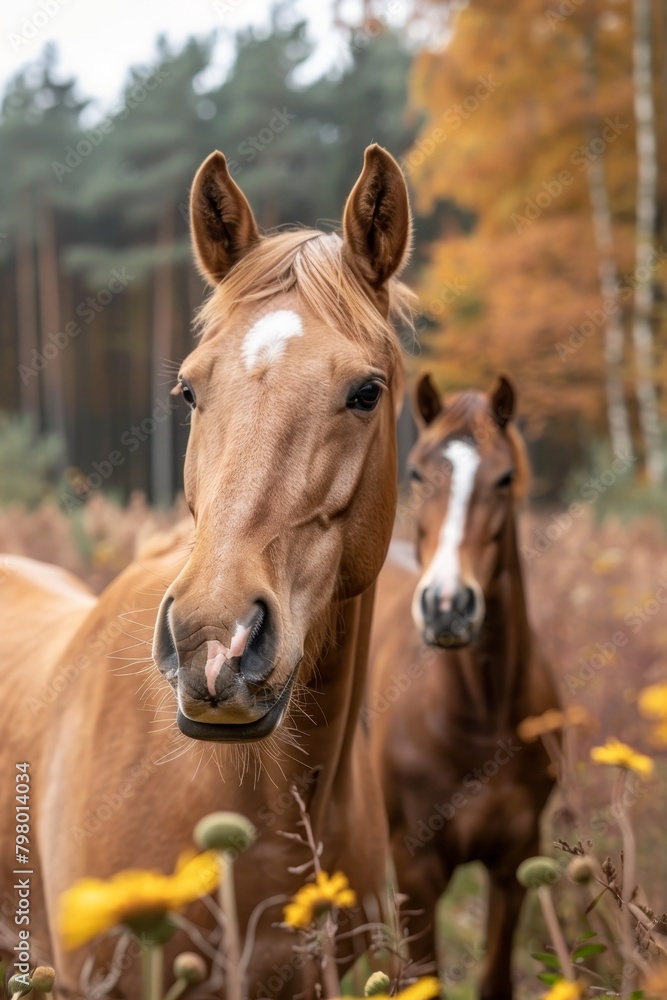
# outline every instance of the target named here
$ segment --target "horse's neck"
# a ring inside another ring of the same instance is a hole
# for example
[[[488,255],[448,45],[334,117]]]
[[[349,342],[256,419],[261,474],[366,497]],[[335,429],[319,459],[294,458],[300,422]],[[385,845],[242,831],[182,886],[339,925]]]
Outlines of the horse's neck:
[[[526,606],[521,567],[517,547],[514,517],[509,517],[507,522],[501,543],[498,570],[485,598],[486,608],[484,623],[478,640],[470,647],[453,654],[454,670],[449,673],[449,683],[455,689],[449,693],[462,717],[473,719],[483,732],[511,731],[516,725],[529,670],[531,651],[531,638]]]
[[[352,756],[357,735],[359,715],[365,690],[370,630],[375,589],[374,585],[361,596],[344,602],[332,610],[335,617],[335,637],[315,666],[306,697],[308,702],[298,720],[300,753],[297,762],[288,771],[282,761],[281,769],[287,780],[303,778],[304,765],[316,774],[316,779],[309,781],[308,805],[311,822],[316,838],[325,837],[328,811],[349,798],[354,774]]]
[[[344,602],[336,609],[336,631],[335,638],[316,666],[313,675],[312,687],[315,710],[312,719],[304,719],[300,726],[303,733],[302,742],[313,765],[320,768],[316,788],[310,807],[313,830],[325,834],[326,812],[333,803],[347,800],[351,793],[350,785],[354,774],[352,760],[360,710],[365,691],[370,632],[375,590],[374,585],[361,596]]]

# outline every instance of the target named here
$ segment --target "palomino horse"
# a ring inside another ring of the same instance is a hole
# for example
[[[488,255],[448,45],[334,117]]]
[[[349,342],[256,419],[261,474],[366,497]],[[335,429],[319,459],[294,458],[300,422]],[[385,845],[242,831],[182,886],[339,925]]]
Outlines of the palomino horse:
[[[542,744],[524,744],[515,735],[518,722],[558,704],[554,683],[529,629],[516,538],[514,503],[526,490],[528,468],[524,447],[511,421],[515,393],[503,377],[490,396],[469,391],[441,400],[428,375],[418,385],[416,410],[421,432],[408,460],[412,484],[411,505],[416,512],[418,563],[406,543],[394,542],[378,582],[377,611],[372,640],[372,690],[369,705],[374,754],[381,772],[399,889],[408,896],[413,959],[431,962],[436,955],[436,905],[456,866],[474,860],[482,861],[490,874],[487,955],[481,995],[487,1000],[506,1000],[512,996],[510,965],[512,940],[524,892],[514,875],[521,860],[538,852],[540,814],[554,783]]]
[[[55,930],[59,896],[78,879],[139,867],[171,871],[200,817],[216,808],[240,811],[257,826],[258,839],[236,864],[239,917],[243,929],[262,900],[283,895],[259,916],[247,986],[250,998],[314,996],[314,964],[293,950],[295,938],[280,927],[281,903],[305,878],[289,870],[310,860],[304,846],[277,833],[295,829],[299,814],[288,790],[295,784],[307,802],[315,839],[323,843],[322,867],[346,872],[359,900],[358,922],[374,915],[386,881],[387,837],[381,794],[358,717],[364,689],[375,580],[389,546],[396,504],[396,412],[403,391],[400,346],[391,320],[409,315],[410,293],[393,278],[405,261],[411,236],[406,182],[393,158],[378,146],[371,146],[345,208],[342,237],[306,229],[263,237],[220,152],[212,153],[196,174],[191,197],[191,221],[196,262],[214,290],[201,315],[201,340],[180,369],[177,388],[193,412],[185,465],[185,494],[196,524],[192,537],[154,550],[130,566],[96,601],[65,573],[29,561],[7,563],[1,605],[3,777],[1,885],[14,886],[13,762],[29,762],[31,790],[30,927],[35,953],[54,961],[62,996],[80,996],[79,975],[91,948],[65,952]],[[118,663],[151,652],[159,673],[146,656],[145,683],[158,689],[164,726],[153,725],[134,665]],[[137,968],[125,969],[113,995],[137,1000]],[[354,935],[344,944],[350,958],[367,944]],[[202,902],[190,912],[199,923],[213,920]],[[108,961],[112,942],[102,940],[99,961]],[[180,934],[171,950],[193,946]]]

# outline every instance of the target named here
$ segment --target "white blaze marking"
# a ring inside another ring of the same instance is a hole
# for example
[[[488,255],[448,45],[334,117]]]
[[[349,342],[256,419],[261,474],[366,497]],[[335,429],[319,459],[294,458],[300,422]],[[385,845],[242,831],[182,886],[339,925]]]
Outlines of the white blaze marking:
[[[231,639],[230,646],[226,647],[217,640],[207,640],[207,658],[205,666],[205,673],[208,690],[212,697],[216,696],[215,684],[221,670],[226,661],[231,658],[240,656],[243,652],[252,626],[243,626],[236,622],[235,629]]]
[[[440,591],[442,610],[449,610],[454,596],[459,585],[460,571],[459,549],[464,533],[469,503],[480,458],[476,449],[465,441],[453,440],[445,447],[443,455],[453,465],[448,510],[441,526],[438,545],[430,564],[417,585],[413,601],[413,618],[420,629],[423,625],[423,615],[420,596],[427,587],[435,583]]]
[[[275,361],[283,354],[288,340],[293,337],[303,335],[301,318],[297,313],[291,310],[277,310],[266,314],[259,319],[246,334],[242,345],[241,352],[248,369],[255,367],[258,363],[269,364]]]

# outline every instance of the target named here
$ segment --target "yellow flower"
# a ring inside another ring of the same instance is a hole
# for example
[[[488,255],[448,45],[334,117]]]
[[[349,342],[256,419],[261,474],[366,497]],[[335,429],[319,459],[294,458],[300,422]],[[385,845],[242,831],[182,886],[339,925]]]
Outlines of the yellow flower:
[[[565,723],[565,716],[562,711],[555,709],[549,709],[540,715],[527,717],[517,726],[517,734],[522,741],[527,742],[533,742],[542,735],[562,729]]]
[[[393,1000],[436,1000],[442,996],[442,988],[440,982],[436,977],[431,976],[421,978],[415,983],[407,987],[394,996]],[[383,993],[373,994],[376,1000],[390,1000],[389,994]]]
[[[557,981],[547,993],[543,995],[543,1000],[578,1000],[583,995],[585,988],[584,984],[561,979]]]
[[[349,885],[347,877],[340,871],[330,877],[326,872],[320,872],[317,876],[316,881],[305,885],[301,887],[284,909],[284,923],[296,928],[307,928],[312,924],[316,917],[335,906],[343,909],[353,907],[356,903],[356,895]]]
[[[651,742],[659,746],[667,746],[667,682],[662,682],[648,687],[642,690],[637,699],[638,710],[645,717],[659,720],[658,724],[651,732]]]
[[[652,718],[667,719],[667,682],[655,684],[643,689],[639,694],[637,702],[640,713],[647,718]]]
[[[604,551],[593,561],[592,566],[593,572],[597,574],[607,574],[613,571],[620,563],[624,561],[624,554],[622,550],[617,548],[612,548]]]
[[[595,721],[588,710],[580,705],[574,704],[563,711],[556,709],[549,709],[540,715],[527,717],[521,721],[517,727],[517,735],[525,742],[533,742],[542,736],[552,732],[556,732],[564,728],[580,726],[594,729]]]
[[[589,711],[584,706],[577,704],[573,704],[567,708],[565,713],[566,719],[566,725],[573,727],[582,727],[590,729],[597,729],[597,721]]]
[[[611,737],[605,745],[592,748],[590,752],[591,759],[596,763],[615,766],[634,771],[641,776],[648,778],[653,774],[654,763],[651,758],[635,751],[629,746]]]
[[[187,854],[180,857],[174,875],[165,875],[159,872],[142,870],[130,870],[119,873],[108,880],[89,878],[80,880],[61,896],[58,924],[67,949],[77,948],[93,938],[117,925],[131,923],[133,919],[163,915],[169,911],[179,910],[187,904],[213,891],[219,883],[221,877],[220,864],[216,852],[207,852],[197,855]]]
[[[441,985],[438,979],[434,977],[425,977],[401,991],[396,995],[395,1000],[435,1000],[441,996]]]

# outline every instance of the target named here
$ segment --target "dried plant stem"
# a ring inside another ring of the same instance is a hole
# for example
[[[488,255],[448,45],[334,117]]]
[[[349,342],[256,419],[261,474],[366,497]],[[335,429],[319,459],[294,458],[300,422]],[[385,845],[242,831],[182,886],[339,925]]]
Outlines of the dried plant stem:
[[[219,888],[219,905],[225,916],[225,928],[224,943],[225,957],[226,991],[227,1000],[244,1000],[243,993],[243,974],[241,964],[241,944],[235,896],[233,866],[233,856],[231,852],[223,851],[220,858],[223,875]]]
[[[630,905],[636,884],[636,843],[633,829],[627,815],[623,800],[627,779],[627,770],[621,769],[615,784],[613,800],[614,810],[621,831],[623,846],[622,915],[621,914],[624,956],[628,964],[632,967],[631,971],[624,970],[624,991],[632,991],[641,963],[634,941],[634,923]]]
[[[537,895],[539,900],[546,925],[564,974],[569,981],[575,981],[575,976],[570,956],[554,906],[550,890],[547,886],[540,886],[537,890]]]
[[[335,956],[335,940],[336,926],[330,915],[325,918],[323,929],[322,959],[321,964],[323,984],[326,997],[330,1000],[334,1000],[342,995]]]
[[[321,871],[320,856],[320,851],[315,839],[306,806],[295,785],[292,785],[291,792],[298,806],[302,823],[306,836],[308,846],[312,854],[315,875],[319,875]]]
[[[321,963],[322,977],[325,996],[330,1000],[340,997],[341,990],[335,955],[337,926],[331,914],[327,914],[322,924],[322,950]],[[320,861],[320,845],[316,842],[312,827],[305,803],[294,784],[290,789],[298,807],[307,845],[312,855],[313,866],[316,877],[322,872]]]
[[[654,928],[654,923],[639,907],[632,903],[628,903],[628,908],[642,928],[651,933]],[[650,935],[650,941],[656,949],[667,955],[667,943],[661,943],[652,932]]]

